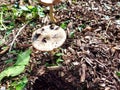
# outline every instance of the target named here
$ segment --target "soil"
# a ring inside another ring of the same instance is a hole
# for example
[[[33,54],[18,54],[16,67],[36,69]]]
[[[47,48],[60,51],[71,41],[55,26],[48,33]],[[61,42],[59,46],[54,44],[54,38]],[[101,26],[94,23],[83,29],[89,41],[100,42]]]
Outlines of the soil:
[[[38,51],[33,48],[32,50],[30,65],[26,67],[26,72],[22,75],[27,75],[29,80],[27,85],[26,88],[28,90],[64,90],[62,89],[69,90],[120,90],[120,77],[116,76],[116,72],[120,71],[120,4],[119,0],[73,0],[77,2],[72,3],[68,0],[55,6],[55,17],[57,18],[57,22],[56,24],[60,26],[62,22],[68,21],[67,24],[67,28],[65,28],[67,34],[67,38],[65,43],[59,48],[58,52],[63,54],[61,58],[61,59],[65,60],[60,64],[63,66],[56,66],[58,67],[51,66],[50,68],[46,67],[46,63],[51,64],[56,64],[56,60],[58,57],[49,53]],[[47,17],[46,17],[33,21],[36,22],[36,26],[27,25],[27,26],[24,30],[18,37],[16,42],[16,46],[13,47],[14,50],[23,50],[23,51],[31,47],[31,40],[32,32],[37,28],[47,25],[51,23],[49,20],[46,20]],[[7,51],[6,53],[0,56],[1,60],[0,65],[0,71],[2,71],[6,66],[3,61],[8,59],[11,58],[15,59],[15,55],[13,54],[9,54]],[[73,37],[70,36],[71,32],[75,32]],[[3,85],[5,84],[6,80],[3,80]],[[62,6],[61,5],[66,8],[62,8],[58,6]],[[9,41],[11,41],[11,38],[9,38]],[[10,36],[13,37],[13,35]]]

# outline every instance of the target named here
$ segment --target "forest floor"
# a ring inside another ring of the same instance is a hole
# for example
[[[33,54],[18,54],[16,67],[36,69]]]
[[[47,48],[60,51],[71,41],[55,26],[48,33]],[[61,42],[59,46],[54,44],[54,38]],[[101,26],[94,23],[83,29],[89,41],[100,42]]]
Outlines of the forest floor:
[[[67,38],[65,42],[56,53],[61,54],[60,56],[52,55],[48,53],[35,50],[31,45],[31,40],[32,32],[38,28],[42,27],[51,23],[47,15],[48,11],[45,9],[46,16],[32,20],[29,24],[27,24],[17,38],[11,50],[15,52],[24,51],[28,49],[28,48],[32,48],[32,52],[30,56],[30,63],[26,68],[23,73],[18,76],[10,78],[4,78],[0,85],[1,87],[5,86],[6,88],[10,86],[13,81],[17,80],[23,76],[27,76],[28,80],[25,90],[120,90],[120,74],[118,75],[115,73],[120,72],[120,0],[72,0],[73,1],[71,4],[71,0],[68,0],[59,4],[55,6],[55,16],[57,19],[56,25],[60,26],[65,29],[67,34]],[[5,42],[0,46],[0,71],[3,71],[7,67],[13,64],[6,64],[5,61],[11,58],[14,62],[17,57],[17,53],[10,53],[7,49],[3,54],[2,49],[3,46],[7,46],[11,43],[17,32],[18,28],[20,28],[24,21],[21,21],[21,18],[17,19],[17,20],[14,28],[7,39],[3,39],[5,32],[0,30],[0,40]],[[5,2],[1,0],[0,5],[5,4],[14,4],[14,2],[10,3],[11,2]],[[56,61],[59,57],[62,61],[59,66]],[[45,64],[51,65],[49,67]],[[13,1],[15,0],[10,0]]]

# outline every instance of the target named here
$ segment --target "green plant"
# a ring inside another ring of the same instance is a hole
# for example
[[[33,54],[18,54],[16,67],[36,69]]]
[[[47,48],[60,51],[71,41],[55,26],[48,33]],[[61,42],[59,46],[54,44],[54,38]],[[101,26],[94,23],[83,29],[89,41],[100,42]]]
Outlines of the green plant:
[[[116,75],[120,77],[120,72],[116,72]]]
[[[79,25],[78,30],[79,31],[81,32],[84,28],[85,30],[86,24],[81,24],[83,25]]]
[[[61,65],[61,64],[64,60],[62,58],[63,53],[56,53],[55,56],[57,56],[56,63],[57,65]]]
[[[23,90],[26,85],[28,81],[27,77],[25,76],[23,76],[22,79],[16,80],[18,81],[12,81],[14,82],[10,83],[10,88],[9,86],[8,90]]]
[[[71,32],[70,33],[70,38],[74,38],[74,36],[75,32],[73,31]]]
[[[67,21],[62,22],[60,25],[61,28],[66,29],[68,24],[70,21],[71,20],[67,20]]]
[[[39,15],[39,17],[43,17],[46,15],[43,13],[44,9],[42,7],[38,6],[21,6],[18,8],[12,8],[12,10],[15,18],[16,17],[21,17],[21,16],[25,17],[25,21],[26,20],[36,19]]]
[[[18,75],[22,73],[24,70],[26,65],[30,64],[29,63],[31,50],[29,49],[24,52],[22,52],[18,55],[17,60],[14,65],[7,68],[5,70],[0,73],[0,81],[5,77],[9,77],[9,76],[13,77]]]
[[[1,6],[0,7],[0,30],[8,30],[9,28],[9,30],[14,28],[15,27],[15,23],[17,22],[15,22],[19,17],[19,21],[20,20],[25,22],[33,19],[37,19],[38,15],[40,17],[44,17],[45,15],[43,11],[45,10],[41,7],[39,6],[16,6],[18,7],[7,5],[3,5]],[[7,21],[7,25],[6,23]]]
[[[3,38],[0,39],[0,45],[2,45],[5,43],[1,40],[7,41],[9,36],[14,30],[13,30],[16,26],[21,24],[22,23],[30,22],[31,21],[38,18],[39,17],[43,17],[46,15],[43,13],[44,9],[42,7],[38,6],[27,6],[11,5],[4,5],[0,6],[0,32],[1,30],[0,35],[2,35]]]
[[[55,63],[53,64],[46,63],[45,65],[48,66],[60,66],[61,64],[64,60],[62,58],[63,53],[57,53],[55,54],[56,60],[55,58]]]

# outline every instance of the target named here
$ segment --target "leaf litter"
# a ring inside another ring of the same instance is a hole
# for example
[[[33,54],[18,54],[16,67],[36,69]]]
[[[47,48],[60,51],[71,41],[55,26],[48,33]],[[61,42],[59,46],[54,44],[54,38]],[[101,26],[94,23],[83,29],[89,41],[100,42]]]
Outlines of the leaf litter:
[[[62,3],[57,6],[56,7],[55,15],[58,20],[58,21],[57,25],[61,26],[66,29],[66,33],[68,34],[68,37],[66,41],[59,51],[59,53],[64,53],[59,57],[64,61],[60,63],[63,65],[58,69],[51,70],[51,69],[46,68],[46,62],[50,65],[56,65],[56,61],[58,57],[54,56],[55,55],[52,56],[48,53],[43,52],[33,49],[31,55],[30,66],[26,67],[26,71],[24,74],[28,76],[28,83],[26,87],[24,87],[28,90],[64,90],[62,89],[69,90],[119,90],[120,88],[120,78],[119,74],[120,70],[120,29],[119,21],[120,17],[120,11],[119,0],[109,0],[111,1],[105,0],[88,0],[90,1],[85,0],[81,1],[77,0],[75,0],[71,3],[72,0],[67,1],[69,2]],[[36,22],[36,26],[35,27],[31,26],[30,25],[24,28],[25,30],[18,37],[16,41],[16,46],[12,49],[19,50],[24,50],[31,46],[30,44],[31,42],[31,37],[32,33],[36,28],[49,24],[49,21],[45,22],[41,22],[47,17],[43,18],[39,18],[39,19],[34,22]],[[1,61],[4,61],[10,58],[14,58],[16,56],[12,55],[11,55],[7,52],[1,56]],[[0,64],[0,71],[4,70],[2,69],[6,67],[7,67],[4,63],[4,62]],[[64,8],[56,8],[64,4]],[[2,83],[3,86],[6,81],[10,81],[5,79]],[[72,38],[70,37],[72,32],[74,32],[74,35],[72,34]]]

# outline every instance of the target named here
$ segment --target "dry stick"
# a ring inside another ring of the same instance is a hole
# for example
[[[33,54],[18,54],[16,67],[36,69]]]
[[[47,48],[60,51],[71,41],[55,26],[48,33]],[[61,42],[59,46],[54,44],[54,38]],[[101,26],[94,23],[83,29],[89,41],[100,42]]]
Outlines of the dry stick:
[[[0,50],[0,55],[4,54],[7,50],[8,52],[9,47],[6,47],[6,48],[1,51]]]
[[[3,23],[3,10],[1,13],[0,19],[0,23],[3,27],[6,31],[6,27]]]
[[[85,80],[86,72],[85,74],[86,71],[86,67],[87,69],[86,64],[82,64],[82,72],[80,82],[84,82]]]
[[[20,0],[19,4],[22,6],[24,4],[24,0]]]
[[[52,71],[57,70],[59,70],[63,68],[62,66],[51,66],[47,67],[47,69]]]
[[[13,40],[10,45],[9,51],[11,51],[13,45],[18,36],[22,30],[26,27],[29,22],[28,22],[20,28]]]
[[[111,21],[110,19],[106,28],[106,32],[107,32],[109,27],[111,23]]]
[[[28,0],[29,4],[32,5],[33,4],[32,0]]]

